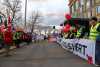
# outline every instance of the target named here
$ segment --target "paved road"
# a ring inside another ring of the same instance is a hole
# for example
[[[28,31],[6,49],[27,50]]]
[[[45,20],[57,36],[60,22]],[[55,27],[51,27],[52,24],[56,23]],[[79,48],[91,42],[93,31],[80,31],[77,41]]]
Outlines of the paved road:
[[[47,43],[45,44],[33,44],[26,47],[24,47],[20,49],[15,50],[16,54],[12,55],[14,56],[9,57],[5,57],[1,55],[0,58],[0,67],[95,67],[92,65],[86,64],[88,63],[84,60],[83,60],[69,52],[68,52],[60,47],[59,46],[58,44],[54,43]]]

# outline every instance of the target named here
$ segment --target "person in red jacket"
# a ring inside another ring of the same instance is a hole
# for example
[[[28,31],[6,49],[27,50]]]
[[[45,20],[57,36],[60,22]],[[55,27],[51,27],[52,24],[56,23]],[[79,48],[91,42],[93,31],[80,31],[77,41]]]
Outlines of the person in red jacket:
[[[11,55],[9,54],[10,48],[10,47],[12,44],[12,38],[13,40],[12,36],[12,32],[8,30],[6,30],[3,35],[5,47],[6,52],[6,56],[7,56]]]

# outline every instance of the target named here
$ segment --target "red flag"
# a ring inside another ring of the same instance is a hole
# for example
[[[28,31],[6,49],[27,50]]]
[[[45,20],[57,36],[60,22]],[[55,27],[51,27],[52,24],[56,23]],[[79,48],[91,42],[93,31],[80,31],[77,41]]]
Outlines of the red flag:
[[[8,24],[11,23],[11,17],[9,15],[8,20]]]
[[[8,31],[12,32],[11,31],[12,28],[11,25],[12,27],[11,23],[12,25],[11,21],[11,17],[9,15],[8,20]]]

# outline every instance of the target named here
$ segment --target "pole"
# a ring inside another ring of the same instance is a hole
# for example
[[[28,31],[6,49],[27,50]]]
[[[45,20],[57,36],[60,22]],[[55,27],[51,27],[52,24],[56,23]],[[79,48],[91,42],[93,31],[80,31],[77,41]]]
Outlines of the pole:
[[[25,28],[26,26],[26,22],[27,10],[27,0],[25,0]]]
[[[91,16],[92,18],[92,14],[93,2],[92,4],[93,0],[90,0],[90,10]]]

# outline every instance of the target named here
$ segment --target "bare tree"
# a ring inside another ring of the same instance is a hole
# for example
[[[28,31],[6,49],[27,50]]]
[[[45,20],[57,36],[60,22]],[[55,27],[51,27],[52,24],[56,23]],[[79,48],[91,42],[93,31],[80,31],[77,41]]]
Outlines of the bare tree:
[[[17,13],[21,11],[21,1],[19,0],[4,0],[3,6],[4,5],[5,5],[9,12],[9,15],[13,16],[12,17],[12,19],[13,23],[15,19],[16,21],[16,18],[18,18],[19,17],[20,19],[20,16],[16,17],[17,16]]]
[[[0,10],[0,15],[4,17],[7,16],[2,12]]]
[[[42,21],[40,19],[41,15],[38,11],[37,12],[33,12],[30,19],[31,21],[31,35],[34,31],[35,26],[39,26],[37,25]]]

